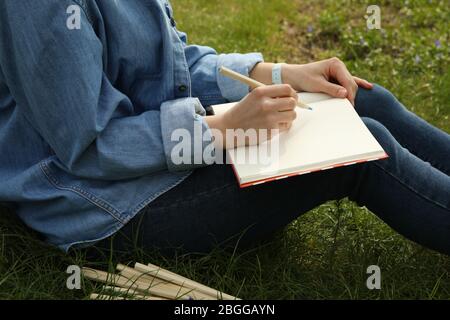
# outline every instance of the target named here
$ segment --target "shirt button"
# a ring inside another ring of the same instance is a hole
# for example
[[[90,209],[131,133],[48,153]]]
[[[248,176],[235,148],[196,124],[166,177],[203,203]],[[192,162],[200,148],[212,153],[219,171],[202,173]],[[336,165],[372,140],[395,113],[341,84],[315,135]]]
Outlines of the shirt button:
[[[174,18],[170,18],[171,25],[174,27],[176,27],[176,22]]]
[[[183,85],[182,85],[178,87],[178,90],[181,92],[185,92],[187,90],[187,86]]]

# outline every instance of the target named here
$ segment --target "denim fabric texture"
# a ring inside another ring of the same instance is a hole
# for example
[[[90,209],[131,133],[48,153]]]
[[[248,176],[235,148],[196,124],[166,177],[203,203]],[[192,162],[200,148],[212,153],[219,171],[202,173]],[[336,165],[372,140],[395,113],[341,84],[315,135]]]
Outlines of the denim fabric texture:
[[[222,77],[217,70],[222,65],[247,75],[254,65],[264,60],[260,53],[240,54],[218,54],[213,48],[188,44],[186,34],[177,30],[170,3],[164,0],[105,1],[101,0],[72,1],[68,0],[4,0],[0,5],[0,202],[12,207],[28,226],[41,233],[48,242],[66,251],[72,246],[86,246],[113,234],[156,198],[180,183],[196,168],[203,165],[175,165],[169,156],[176,142],[170,138],[175,129],[193,130],[195,122],[201,124],[206,137],[211,137],[210,130],[202,117],[205,113],[204,106],[238,100],[244,97],[250,89],[246,85]],[[79,30],[67,28],[68,8],[74,5],[80,6],[81,22]],[[198,141],[204,148],[209,141]]]
[[[356,110],[366,125],[389,155],[388,159],[312,173],[243,189],[239,189],[231,166],[215,165],[197,169],[194,173],[179,185],[150,204],[126,226],[112,238],[98,243],[98,247],[109,248],[111,239],[116,250],[127,250],[136,246],[148,249],[158,249],[170,255],[181,250],[185,252],[208,252],[218,246],[246,249],[256,243],[268,239],[273,234],[301,215],[330,200],[337,200],[347,197],[361,206],[365,206],[391,227],[404,236],[431,249],[450,255],[450,135],[432,126],[408,110],[386,88],[376,85],[373,90],[359,89],[356,99]]]

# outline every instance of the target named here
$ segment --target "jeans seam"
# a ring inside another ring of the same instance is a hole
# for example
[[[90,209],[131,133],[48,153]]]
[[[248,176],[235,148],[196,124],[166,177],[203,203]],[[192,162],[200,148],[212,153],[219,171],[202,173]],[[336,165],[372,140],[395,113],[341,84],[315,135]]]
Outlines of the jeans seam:
[[[450,211],[446,206],[426,196],[419,192],[409,185],[404,182],[399,178],[394,175],[385,169],[380,165],[375,162],[373,163],[384,172],[395,179],[398,182],[402,185],[416,194],[422,198],[432,203],[441,207],[445,210]]]

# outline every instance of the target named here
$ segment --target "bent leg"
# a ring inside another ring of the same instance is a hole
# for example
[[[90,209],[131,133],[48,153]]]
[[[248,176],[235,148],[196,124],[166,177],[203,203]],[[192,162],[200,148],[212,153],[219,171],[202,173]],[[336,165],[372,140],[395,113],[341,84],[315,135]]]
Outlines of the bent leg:
[[[366,165],[360,173],[358,186],[349,198],[367,207],[395,230],[406,237],[428,247],[450,255],[450,177],[413,154],[401,146],[381,123],[369,118],[362,119],[372,133],[383,146],[391,157],[387,160],[372,162]]]
[[[361,117],[368,117],[376,120],[385,126],[402,146],[406,147],[409,151],[425,161],[429,162],[436,168],[450,176],[450,135],[428,123],[413,113],[409,111],[387,90],[376,84],[372,90],[367,90],[360,87],[356,99],[356,110]]]
[[[299,179],[294,178],[242,189],[238,185],[231,166],[225,165],[215,165],[198,169],[181,184],[157,199],[146,208],[114,237],[114,247],[125,252],[131,243],[147,249],[157,248],[168,254],[173,253],[174,249],[182,249],[186,252],[208,252],[218,245],[222,247],[233,247],[239,244],[239,248],[246,248],[262,240],[266,239],[302,214],[331,199],[339,199],[344,197],[353,180],[351,172],[329,171],[325,173],[313,173]],[[109,247],[109,243],[100,244],[101,247]]]
[[[282,228],[302,214],[329,200],[334,200],[349,197],[360,205],[366,206],[397,231],[412,240],[439,251],[450,254],[450,177],[420,159],[401,146],[384,126],[371,118],[363,118],[366,125],[389,154],[389,159],[313,173],[243,189],[239,189],[231,167],[224,165],[217,165],[198,169],[185,181],[150,204],[114,238],[116,248],[126,251],[126,243],[134,244],[145,249],[158,248],[169,254],[173,248],[181,248],[187,252],[208,252],[218,244],[245,247],[264,239],[274,232]]]

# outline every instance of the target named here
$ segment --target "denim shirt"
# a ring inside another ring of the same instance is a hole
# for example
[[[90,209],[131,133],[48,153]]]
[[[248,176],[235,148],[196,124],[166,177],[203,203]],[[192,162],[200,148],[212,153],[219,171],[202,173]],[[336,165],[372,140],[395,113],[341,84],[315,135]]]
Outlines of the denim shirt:
[[[166,0],[19,0],[1,0],[0,7],[0,202],[11,207],[28,226],[44,235],[47,241],[67,251],[71,246],[85,246],[112,235],[154,199],[183,181],[198,165],[175,165],[170,156],[172,149],[178,141],[172,141],[171,134],[176,129],[194,130],[194,124],[200,124],[207,136],[210,131],[204,119],[205,111],[204,106],[242,99],[248,92],[249,87],[223,77],[218,72],[219,66],[225,66],[247,75],[255,64],[263,60],[260,54],[218,54],[212,48],[187,44],[186,35],[177,30],[171,6]],[[75,4],[80,11],[80,27],[69,28],[73,12]],[[192,153],[201,152],[197,147]]]

